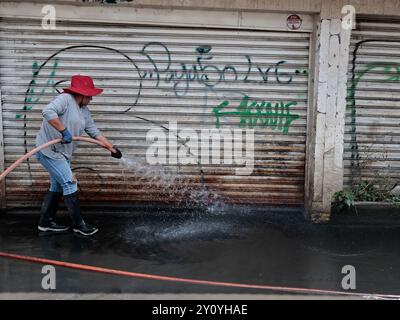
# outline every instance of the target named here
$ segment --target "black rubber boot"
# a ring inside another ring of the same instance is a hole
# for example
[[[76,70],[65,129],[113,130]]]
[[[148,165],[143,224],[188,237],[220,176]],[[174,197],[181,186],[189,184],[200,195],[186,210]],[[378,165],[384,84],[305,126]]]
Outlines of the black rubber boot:
[[[58,208],[61,197],[62,197],[62,193],[52,192],[53,191],[48,191],[44,198],[41,209],[41,213],[38,228],[39,231],[44,231],[61,232],[66,231],[70,227],[57,224],[54,220],[55,215]]]
[[[73,231],[81,234],[87,236],[95,234],[98,230],[98,228],[86,223],[83,219],[81,214],[79,201],[78,196],[78,191],[74,193],[66,196],[64,196],[64,202],[67,208],[72,221]]]

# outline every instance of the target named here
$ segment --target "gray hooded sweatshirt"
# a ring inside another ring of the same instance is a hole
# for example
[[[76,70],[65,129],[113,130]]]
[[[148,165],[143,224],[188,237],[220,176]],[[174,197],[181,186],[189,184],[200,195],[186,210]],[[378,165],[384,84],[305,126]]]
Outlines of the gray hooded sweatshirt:
[[[39,146],[53,139],[62,138],[61,133],[47,122],[58,117],[65,127],[68,129],[72,136],[81,136],[84,130],[92,139],[101,134],[95,124],[87,107],[80,107],[76,102],[73,96],[68,93],[62,93],[54,99],[43,109],[42,114],[44,118],[40,129],[36,138],[36,146]],[[69,144],[56,144],[41,150],[44,155],[50,158],[58,160],[61,159],[71,159],[73,153],[77,146],[78,141],[74,141]]]

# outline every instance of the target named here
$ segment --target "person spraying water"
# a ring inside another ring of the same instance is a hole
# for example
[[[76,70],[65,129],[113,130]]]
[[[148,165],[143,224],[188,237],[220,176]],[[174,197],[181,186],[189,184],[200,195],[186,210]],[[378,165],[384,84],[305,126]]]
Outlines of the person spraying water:
[[[73,136],[79,136],[85,131],[89,136],[111,152],[111,156],[118,159],[122,159],[122,152],[100,133],[93,120],[88,105],[94,96],[101,94],[103,89],[95,88],[92,77],[81,75],[74,75],[71,79],[71,85],[48,104],[42,111],[43,121],[36,138],[36,148],[61,137],[61,144],[50,144],[36,153],[36,158],[48,172],[50,176],[50,188],[43,200],[38,227],[40,231],[62,232],[70,228],[59,224],[55,220],[55,216],[62,195],[71,219],[73,231],[87,236],[95,234],[99,229],[95,226],[91,225],[84,220],[81,213],[78,194],[77,182],[73,176],[71,168],[71,159],[79,139],[73,139]]]
[[[62,93],[50,102],[42,111],[43,121],[36,138],[36,147],[19,159],[0,175],[0,182],[23,161],[36,154],[36,158],[48,172],[50,176],[50,187],[42,203],[38,229],[45,232],[64,232],[70,228],[59,224],[54,220],[62,195],[72,222],[73,231],[87,236],[95,234],[99,229],[89,224],[83,219],[80,209],[77,184],[71,169],[71,158],[79,140],[97,144],[110,151],[111,156],[120,160],[125,169],[132,169],[138,174],[149,179],[158,186],[161,186],[173,195],[177,193],[181,194],[183,189],[189,196],[189,204],[205,206],[212,211],[220,209],[224,204],[217,193],[206,191],[203,177],[204,173],[198,162],[201,186],[201,190],[196,190],[186,182],[176,176],[176,172],[168,172],[162,167],[155,167],[149,168],[146,163],[142,163],[137,159],[124,159],[120,150],[116,147],[105,137],[101,133],[96,126],[91,116],[88,106],[93,96],[100,94],[103,90],[95,87],[91,76],[75,75],[71,77],[71,84],[69,88],[64,88]],[[142,120],[153,123],[168,131],[165,127],[145,118],[137,117]],[[80,136],[85,131],[91,138]],[[186,143],[181,143],[187,148]],[[176,184],[176,189],[171,187]],[[175,134],[179,139],[179,135]]]

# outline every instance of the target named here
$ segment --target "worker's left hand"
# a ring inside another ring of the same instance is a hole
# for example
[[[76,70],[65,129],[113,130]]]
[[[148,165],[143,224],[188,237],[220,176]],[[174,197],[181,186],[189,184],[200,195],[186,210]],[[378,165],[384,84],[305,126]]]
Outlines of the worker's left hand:
[[[62,135],[62,139],[61,143],[64,144],[68,144],[72,142],[73,138],[71,134],[66,127],[65,129],[60,132]]]
[[[118,148],[114,147],[112,148],[116,151],[115,152],[111,151],[111,156],[118,159],[122,158],[122,154],[120,150]]]

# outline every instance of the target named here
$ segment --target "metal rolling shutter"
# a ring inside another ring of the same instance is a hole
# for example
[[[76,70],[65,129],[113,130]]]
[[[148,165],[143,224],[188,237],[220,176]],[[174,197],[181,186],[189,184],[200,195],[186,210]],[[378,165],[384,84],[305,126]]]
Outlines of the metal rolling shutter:
[[[202,166],[206,188],[220,195],[225,202],[272,204],[302,204],[304,195],[304,179],[309,50],[310,33],[183,28],[66,22],[57,22],[57,30],[43,30],[37,21],[2,19],[0,26],[0,54],[3,119],[6,168],[32,147],[42,119],[40,110],[57,94],[53,87],[62,88],[66,83],[56,84],[77,73],[93,75],[96,85],[105,89],[102,95],[94,98],[89,107],[99,129],[129,157],[143,157],[150,143],[146,141],[146,133],[157,126],[135,117],[142,117],[166,126],[168,119],[177,119],[178,129],[189,128],[197,130],[216,127],[217,116],[212,110],[226,101],[227,106],[223,111],[235,111],[245,96],[251,101],[271,103],[273,112],[276,104],[285,115],[288,110],[293,119],[271,115],[269,125],[255,123],[255,168],[250,176],[235,175],[235,166],[226,164]],[[160,181],[152,182],[122,167],[101,148],[82,143],[77,151],[72,164],[78,178],[83,196],[87,201],[114,201],[175,202],[191,196],[175,185],[165,188]],[[48,185],[47,175],[34,158],[28,163],[24,163],[8,176],[6,182],[7,206],[36,205]],[[176,166],[179,176],[177,183],[184,183],[194,191],[201,181],[197,165]],[[220,129],[239,129],[242,118],[238,115],[220,115]],[[198,77],[188,71],[193,70],[193,65],[197,65]],[[101,46],[105,48],[84,47],[67,48],[73,46]],[[284,120],[291,119],[289,126],[283,127]],[[199,59],[201,55],[203,69],[200,73]],[[26,94],[28,87],[35,92]],[[35,73],[46,60],[46,65]]]
[[[361,180],[372,181],[378,185],[383,184],[387,186],[392,186],[400,181],[400,21],[381,21],[364,19],[357,22],[357,29],[353,31],[351,43],[348,85],[348,105],[346,117],[345,152],[344,156],[345,174],[344,180],[346,186]]]

